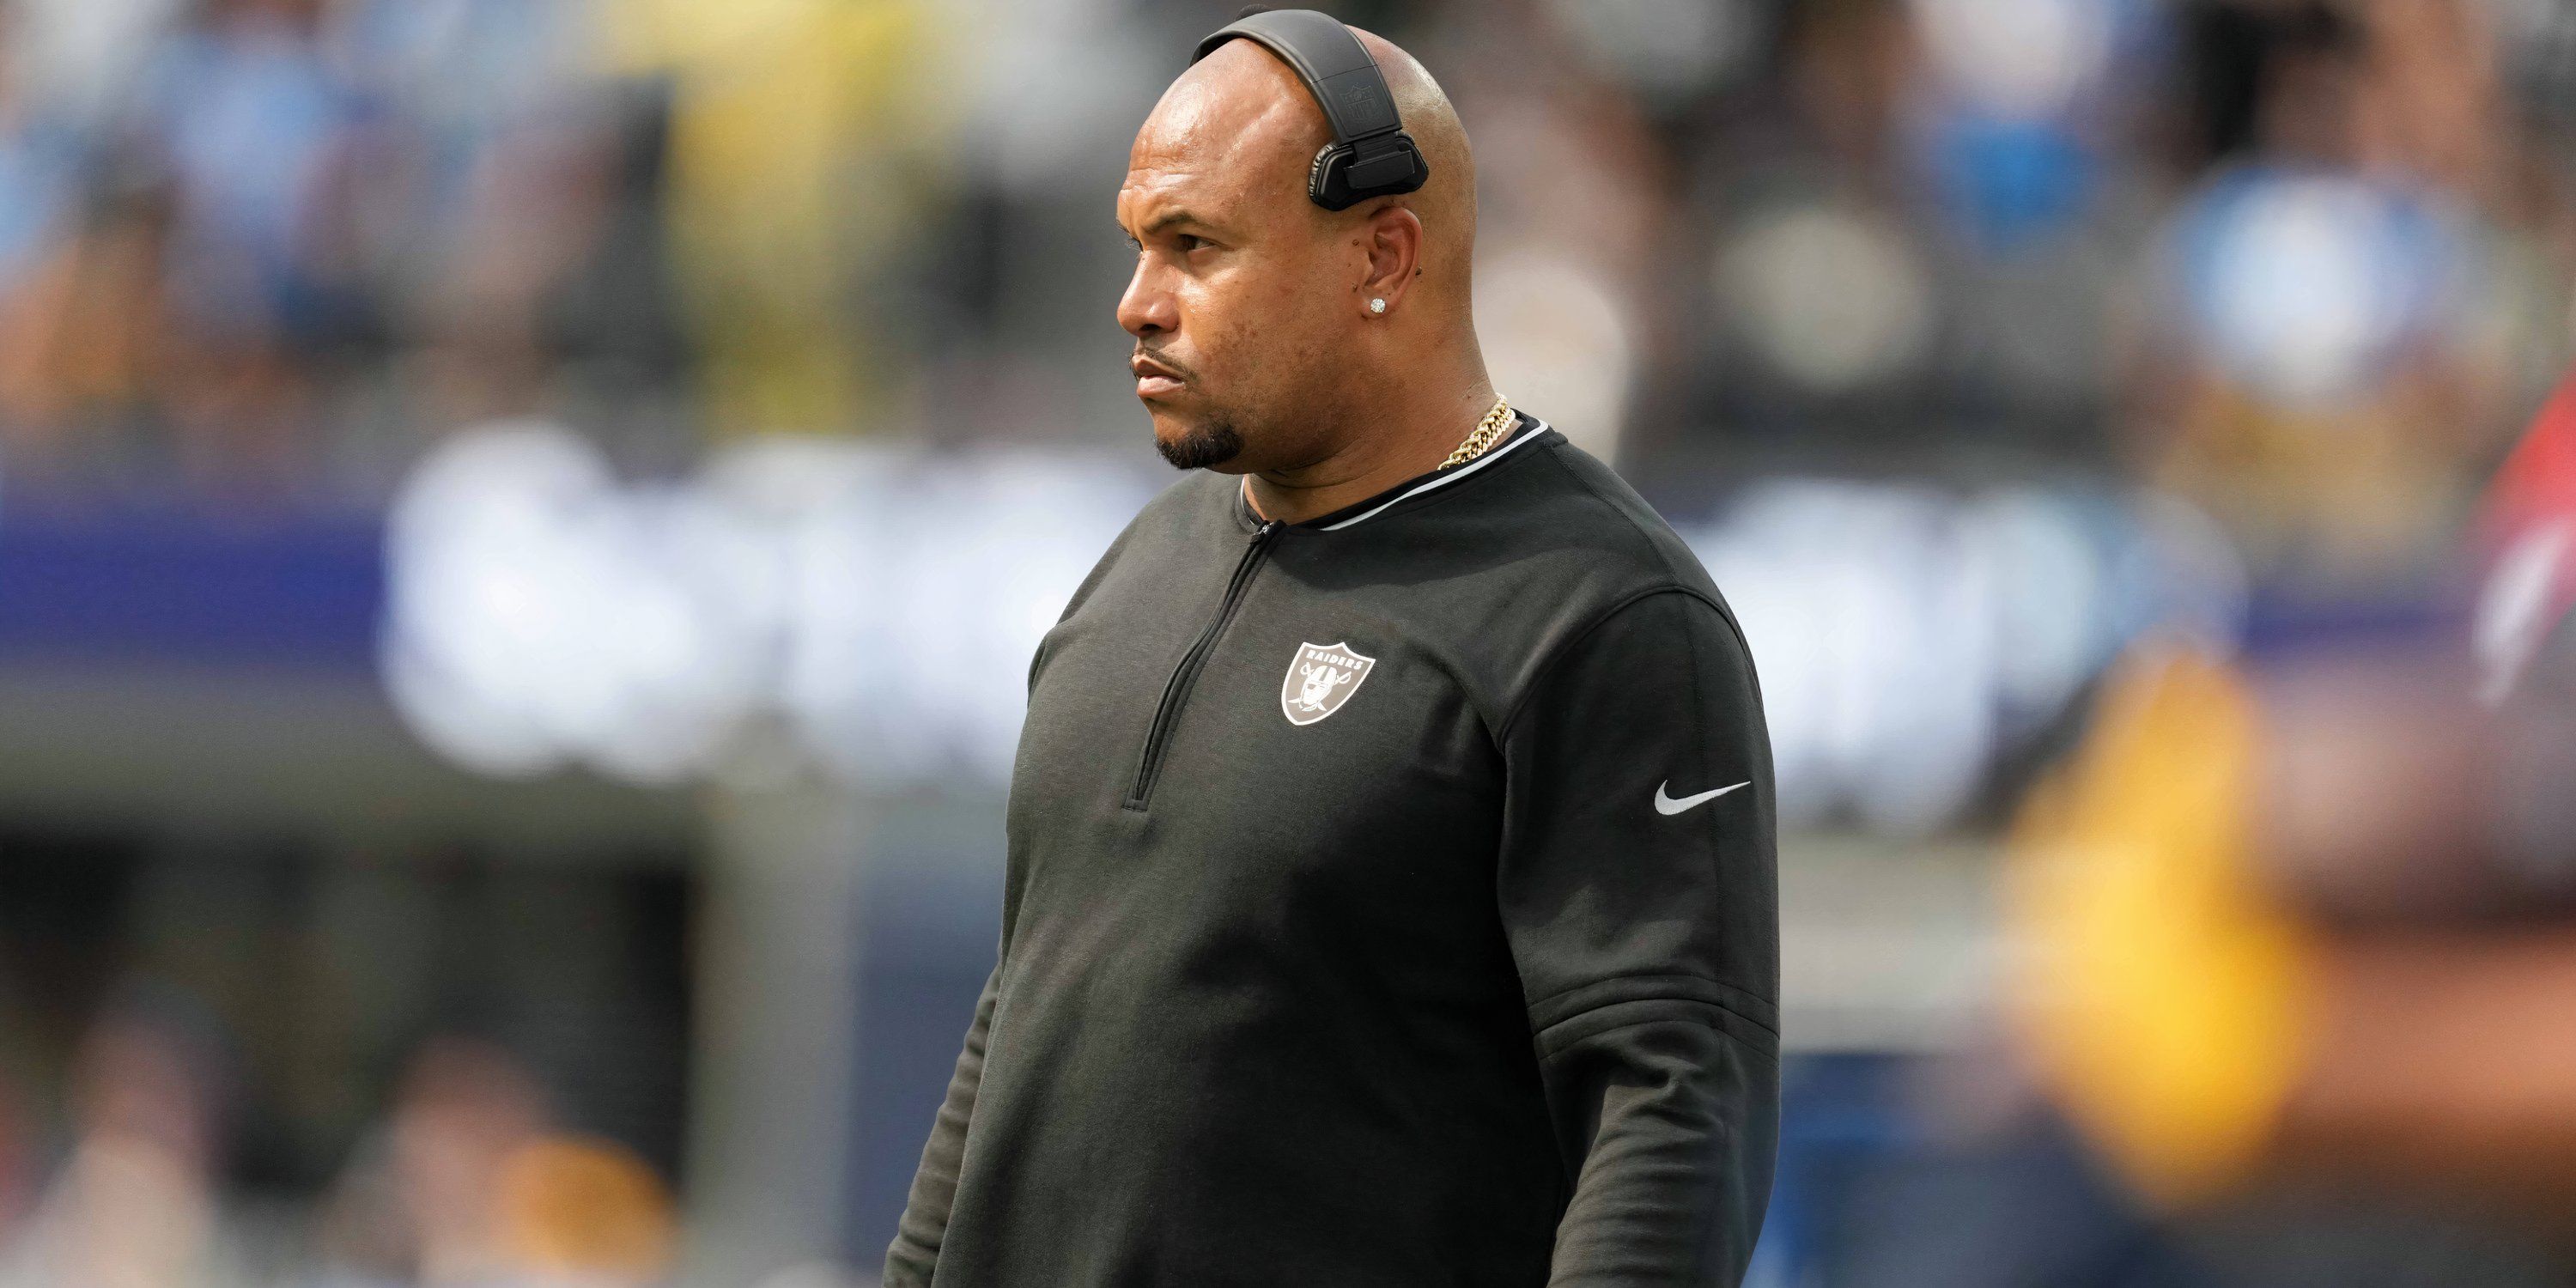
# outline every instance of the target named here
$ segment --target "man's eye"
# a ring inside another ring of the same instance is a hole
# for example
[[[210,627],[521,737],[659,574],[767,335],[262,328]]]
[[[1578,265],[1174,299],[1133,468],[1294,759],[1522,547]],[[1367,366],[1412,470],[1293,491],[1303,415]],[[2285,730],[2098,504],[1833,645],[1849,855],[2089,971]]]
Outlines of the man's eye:
[[[1207,244],[1204,239],[1188,234],[1181,234],[1176,237],[1175,242],[1177,249],[1185,254],[1201,248]]]

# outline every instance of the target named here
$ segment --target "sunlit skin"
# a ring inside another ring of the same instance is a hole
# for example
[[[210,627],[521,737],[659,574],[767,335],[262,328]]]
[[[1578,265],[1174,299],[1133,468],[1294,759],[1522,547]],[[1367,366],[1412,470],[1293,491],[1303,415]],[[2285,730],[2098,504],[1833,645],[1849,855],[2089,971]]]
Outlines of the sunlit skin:
[[[1136,137],[1116,213],[1136,252],[1135,272],[1116,310],[1121,326],[1137,339],[1131,364],[1159,446],[1174,465],[1248,476],[1246,492],[1262,516],[1292,523],[1330,512],[1439,466],[1496,398],[1473,332],[1469,289],[1475,216],[1473,163],[1463,129],[1441,89],[1410,55],[1372,34],[1359,33],[1386,75],[1402,118],[1431,166],[1431,179],[1421,191],[1327,212],[1305,196],[1308,163],[1330,136],[1324,116],[1293,72],[1259,44],[1239,39],[1220,47],[1173,82]]]

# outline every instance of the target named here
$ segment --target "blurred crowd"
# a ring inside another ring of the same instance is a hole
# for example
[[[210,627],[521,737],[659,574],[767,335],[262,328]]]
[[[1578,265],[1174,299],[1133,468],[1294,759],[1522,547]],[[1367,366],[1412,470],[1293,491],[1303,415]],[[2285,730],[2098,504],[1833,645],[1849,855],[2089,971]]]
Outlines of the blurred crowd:
[[[874,350],[853,329],[884,312],[864,278],[893,238],[917,233],[916,197],[940,191],[941,175],[903,171],[904,114],[944,107],[926,88],[934,7],[899,3],[753,6],[493,0],[30,0],[0,9],[0,445],[13,472],[78,488],[199,491],[254,502],[375,495],[436,431],[478,418],[544,409],[665,459],[712,427],[852,430]]]
[[[2258,547],[2330,579],[2410,571],[2565,355],[2572,235],[2566,132],[2576,121],[2576,20],[2546,0],[1370,0],[1345,15],[1404,39],[1438,71],[1476,128],[1484,183],[1479,313],[1495,366],[1513,394],[1648,479],[1704,469],[1878,471],[1951,478],[2072,468],[2181,490]],[[371,500],[439,435],[483,420],[534,416],[568,424],[647,472],[684,464],[706,440],[747,431],[889,436],[938,443],[1134,440],[1108,307],[1124,263],[1102,220],[1130,128],[1197,31],[1229,10],[1180,0],[760,0],[13,0],[0,19],[0,464],[19,484]]]
[[[2559,0],[1354,0],[1336,11],[1416,51],[1456,99],[1480,153],[1479,326],[1500,387],[1618,466],[1687,531],[1742,609],[1771,699],[1791,822],[1911,834],[2012,823],[2007,1016],[1894,1097],[1938,1129],[1899,1167],[1799,1170],[1850,1145],[1847,1120],[1790,1133],[1768,1283],[2001,1287],[2564,1284],[2570,1231],[2544,1211],[2576,1188],[2576,1050],[2564,1038],[2576,715],[2550,633],[2576,599],[2576,401],[2480,502],[2576,346],[2576,12]],[[388,683],[425,740],[478,770],[535,773],[575,756],[649,782],[705,773],[749,710],[783,710],[862,781],[1007,760],[1015,718],[977,667],[1014,673],[1039,628],[1139,485],[1097,463],[1145,448],[1111,308],[1131,264],[1109,210],[1131,130],[1225,0],[0,0],[0,508],[394,509]],[[672,1185],[625,1145],[567,1128],[535,1073],[495,1043],[425,1033],[336,1182],[289,1220],[246,1211],[227,1181],[223,1044],[182,1006],[106,1010],[55,1087],[0,1085],[0,1285],[655,1283],[676,1263]],[[923,610],[966,562],[1029,548],[1009,601]],[[710,491],[766,528],[653,486],[747,441]],[[758,585],[786,548],[816,560],[814,585]],[[806,448],[892,444],[919,474]],[[2178,531],[2219,554],[2137,572]],[[2121,583],[2189,575],[2205,594],[2122,596]],[[1839,1209],[1809,1185],[1868,1174]]]
[[[660,1282],[672,1263],[676,1226],[672,1197],[655,1170],[622,1145],[558,1128],[545,1091],[527,1066],[490,1040],[444,1035],[423,1043],[395,1080],[388,1107],[311,1212],[264,1212],[230,1185],[233,1099],[225,1037],[201,1012],[167,997],[112,1006],[80,1042],[64,1089],[59,1140],[28,1130],[23,1102],[0,1100],[0,1281],[18,1288],[169,1288],[173,1286],[470,1284],[499,1287],[579,1284],[599,1288]]]

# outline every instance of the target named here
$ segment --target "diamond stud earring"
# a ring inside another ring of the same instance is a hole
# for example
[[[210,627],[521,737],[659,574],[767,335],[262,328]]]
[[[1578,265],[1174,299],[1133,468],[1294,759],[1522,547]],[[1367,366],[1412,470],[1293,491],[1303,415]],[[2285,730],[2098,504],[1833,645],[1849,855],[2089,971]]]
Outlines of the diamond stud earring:
[[[1382,298],[1372,298],[1369,303],[1370,312],[1374,315],[1383,315],[1387,308],[1387,302]]]

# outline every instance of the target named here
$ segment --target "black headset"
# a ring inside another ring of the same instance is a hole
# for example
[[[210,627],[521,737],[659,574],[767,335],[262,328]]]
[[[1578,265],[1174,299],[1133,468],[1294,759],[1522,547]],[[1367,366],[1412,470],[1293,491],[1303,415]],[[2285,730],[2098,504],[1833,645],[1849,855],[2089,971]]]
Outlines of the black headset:
[[[1333,134],[1331,141],[1318,151],[1309,170],[1309,198],[1324,209],[1340,211],[1369,198],[1414,192],[1426,184],[1430,168],[1412,138],[1404,132],[1390,90],[1378,65],[1353,33],[1335,18],[1316,10],[1294,9],[1252,13],[1200,41],[1191,59],[1193,64],[1230,39],[1253,39],[1279,57],[1295,71],[1324,111]]]

